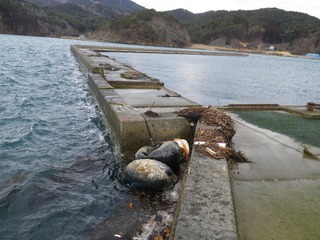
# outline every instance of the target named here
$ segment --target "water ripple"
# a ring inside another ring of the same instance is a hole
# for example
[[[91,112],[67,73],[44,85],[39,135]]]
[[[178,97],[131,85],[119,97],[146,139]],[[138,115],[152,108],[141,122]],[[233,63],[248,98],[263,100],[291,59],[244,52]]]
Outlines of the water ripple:
[[[85,79],[82,75],[70,50],[70,44],[79,42],[67,40],[5,35],[0,35],[0,58],[3,62],[0,67],[0,147],[0,225],[7,228],[0,228],[1,239],[79,239],[93,225],[98,223],[102,218],[111,214],[116,206],[117,199],[125,197],[122,193],[125,189],[117,178],[123,172],[113,158],[113,149],[108,133],[103,126],[99,111],[93,101]]]

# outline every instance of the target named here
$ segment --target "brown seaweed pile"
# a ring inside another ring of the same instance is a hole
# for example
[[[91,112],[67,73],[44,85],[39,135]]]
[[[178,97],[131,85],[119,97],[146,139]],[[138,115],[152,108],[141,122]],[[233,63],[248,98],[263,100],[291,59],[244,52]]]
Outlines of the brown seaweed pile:
[[[232,144],[232,138],[235,134],[234,123],[230,116],[226,114],[223,110],[216,109],[210,106],[208,107],[196,106],[198,107],[190,107],[182,110],[178,112],[178,116],[182,116],[187,118],[191,122],[195,123],[198,121],[202,124],[198,127],[195,133],[195,138],[194,147],[200,152],[206,155],[208,155],[216,159],[220,159],[225,158],[239,162],[245,162],[246,160],[241,152],[237,152],[233,149]]]
[[[127,71],[120,74],[121,77],[123,78],[135,80],[148,78],[149,77],[145,74],[138,71],[133,70],[131,71]]]

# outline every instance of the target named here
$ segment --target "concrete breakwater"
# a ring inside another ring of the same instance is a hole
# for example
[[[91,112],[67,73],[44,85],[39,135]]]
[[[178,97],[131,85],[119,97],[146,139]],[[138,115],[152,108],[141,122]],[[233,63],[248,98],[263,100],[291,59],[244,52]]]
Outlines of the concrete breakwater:
[[[110,130],[113,141],[118,148],[121,158],[132,162],[134,153],[142,146],[158,143],[176,138],[183,138],[192,144],[194,135],[194,129],[186,118],[177,116],[176,112],[187,107],[199,106],[199,104],[183,97],[179,94],[166,88],[162,82],[105,56],[105,52],[134,52],[172,54],[187,54],[244,56],[240,54],[217,53],[198,51],[156,50],[144,49],[110,48],[72,45],[71,50],[78,60],[80,67],[88,81],[93,94],[101,110]],[[229,174],[226,160],[215,161],[203,156],[198,151],[193,151],[190,158],[190,162],[171,231],[170,239],[194,239],[237,239],[237,233],[235,223],[234,209],[229,179]]]
[[[71,46],[72,51],[77,58],[84,74],[87,78],[93,94],[96,99],[111,130],[111,134],[115,144],[119,147],[119,151],[124,159],[129,161],[133,159],[133,154],[141,147],[150,144],[150,142],[157,143],[178,137],[192,141],[192,132],[188,121],[184,118],[175,116],[174,112],[186,107],[193,106],[197,106],[198,104],[183,97],[178,94],[167,89],[162,82],[121,64],[101,54],[100,51],[107,51],[104,49],[95,49],[78,46]],[[148,115],[148,110],[155,112],[157,116]]]
[[[189,123],[185,118],[179,117],[174,113],[186,107],[194,106],[198,106],[199,104],[183,97],[179,94],[168,89],[164,85],[161,81],[153,78],[111,59],[102,53],[108,52],[147,53],[176,54],[226,56],[245,56],[245,55],[234,53],[221,53],[200,51],[176,50],[159,50],[139,48],[116,48],[92,46],[86,46],[72,45],[71,50],[78,60],[81,69],[87,79],[94,96],[96,99],[110,128],[114,143],[118,146],[123,158],[127,160],[132,160],[133,153],[141,147],[153,143],[159,143],[166,140],[179,137],[187,140],[191,143],[193,136]],[[147,114],[149,109],[158,114],[156,117]]]

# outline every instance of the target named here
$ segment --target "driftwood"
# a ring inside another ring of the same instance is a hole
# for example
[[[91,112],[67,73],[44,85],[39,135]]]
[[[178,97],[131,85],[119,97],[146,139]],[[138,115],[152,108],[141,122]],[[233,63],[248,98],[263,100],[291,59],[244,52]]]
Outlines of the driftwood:
[[[223,110],[215,109],[209,106],[210,107],[192,107],[184,109],[178,112],[178,116],[182,116],[187,118],[191,123],[195,123],[198,121],[203,124],[210,127],[202,128],[198,128],[195,133],[195,139],[194,146],[196,150],[202,153],[210,156],[216,159],[220,159],[224,158],[238,162],[248,162],[244,156],[241,152],[237,152],[233,149],[232,142],[232,138],[235,134],[234,123],[229,115],[227,115]]]

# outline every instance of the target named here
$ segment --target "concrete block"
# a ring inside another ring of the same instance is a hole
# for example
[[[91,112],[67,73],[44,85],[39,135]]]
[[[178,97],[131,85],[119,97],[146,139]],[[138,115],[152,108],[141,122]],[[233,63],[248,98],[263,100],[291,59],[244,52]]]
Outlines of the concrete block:
[[[132,161],[134,153],[141,147],[150,144],[150,137],[148,129],[145,120],[135,109],[123,102],[123,100],[116,94],[113,89],[105,89],[97,91],[99,92],[96,95],[97,100],[107,122],[107,126],[109,127],[112,139],[114,143],[119,149],[125,161]]]
[[[185,240],[194,239],[227,240],[238,240],[234,209],[233,199],[230,182],[228,165],[225,159],[217,160],[202,154],[193,149],[184,183],[183,191],[180,198],[180,207],[177,211],[173,227],[173,234],[169,237],[176,240],[187,239]],[[201,125],[202,130],[207,126]],[[197,128],[201,127],[198,124]]]
[[[217,160],[201,155],[195,151],[193,151],[185,185],[184,187],[180,213],[177,222],[174,240],[187,239],[185,240],[194,239],[227,240],[237,240],[237,234],[233,202],[226,160]]]
[[[164,88],[158,89],[116,89],[116,92],[129,104],[134,107],[139,108],[147,107],[151,108],[158,107],[180,107],[199,106],[199,104],[192,101],[183,97],[178,94],[163,87]]]
[[[99,74],[89,73],[88,76],[88,80],[90,84],[90,86],[99,89],[113,89],[113,87]]]
[[[91,58],[86,54],[90,54],[85,52],[84,52],[83,48],[77,47],[79,46],[72,45],[71,48],[72,53],[74,54],[77,59],[79,63],[80,68],[82,71],[85,77],[88,78],[88,74],[91,73],[100,73],[101,71],[101,66],[100,66],[91,60]]]
[[[160,115],[157,117],[147,117],[145,114],[141,114],[146,120],[150,134],[152,138],[155,143],[159,143],[163,141],[172,140],[176,138],[180,138],[185,139],[190,143],[193,141],[194,131],[190,125],[189,121],[185,118],[181,117],[177,117],[177,115],[171,112],[167,112],[165,113],[157,113]]]

